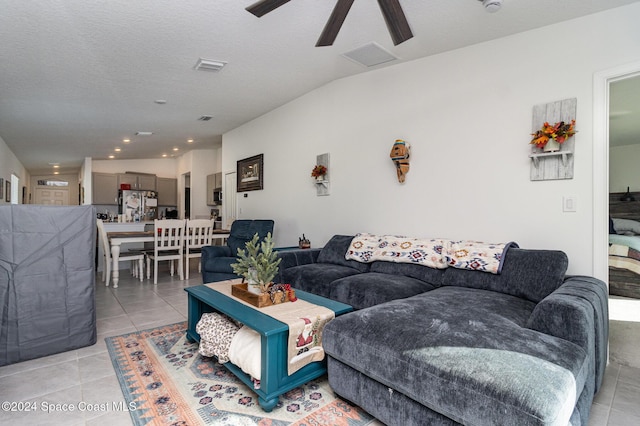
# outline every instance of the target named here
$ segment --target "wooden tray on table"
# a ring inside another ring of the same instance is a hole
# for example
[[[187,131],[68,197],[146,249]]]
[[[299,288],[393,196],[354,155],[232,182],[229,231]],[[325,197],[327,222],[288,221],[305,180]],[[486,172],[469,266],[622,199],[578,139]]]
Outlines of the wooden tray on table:
[[[247,282],[240,284],[236,284],[232,285],[232,295],[241,300],[259,308],[291,301],[289,299],[295,299],[295,294],[293,289],[286,291],[277,291],[272,299],[272,294],[266,293],[258,295],[249,291]]]

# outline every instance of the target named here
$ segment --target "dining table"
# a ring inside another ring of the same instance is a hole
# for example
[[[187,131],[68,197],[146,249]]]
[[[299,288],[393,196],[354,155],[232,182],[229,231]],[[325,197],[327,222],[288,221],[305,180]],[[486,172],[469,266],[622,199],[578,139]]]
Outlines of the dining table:
[[[124,243],[137,243],[154,242],[154,233],[151,229],[150,231],[125,231],[107,232],[107,237],[109,240],[111,250],[112,264],[112,279],[114,288],[118,288],[119,276],[119,258],[121,250],[121,245]]]
[[[119,231],[107,232],[107,237],[110,244],[112,260],[112,279],[114,288],[118,288],[119,276],[119,258],[121,250],[121,245],[125,243],[137,243],[154,242],[154,233],[153,229],[148,231]],[[226,240],[229,236],[229,230],[215,229],[213,233],[213,239],[219,239]]]

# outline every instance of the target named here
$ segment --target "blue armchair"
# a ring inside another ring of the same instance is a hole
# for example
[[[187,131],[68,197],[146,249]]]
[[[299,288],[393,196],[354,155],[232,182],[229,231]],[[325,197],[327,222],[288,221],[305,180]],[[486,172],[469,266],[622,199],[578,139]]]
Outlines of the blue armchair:
[[[274,220],[236,220],[232,224],[226,246],[206,246],[202,248],[202,273],[203,283],[207,283],[239,278],[232,270],[231,265],[237,261],[237,252],[238,248],[244,249],[246,242],[250,241],[257,232],[261,241],[269,232],[273,233]]]

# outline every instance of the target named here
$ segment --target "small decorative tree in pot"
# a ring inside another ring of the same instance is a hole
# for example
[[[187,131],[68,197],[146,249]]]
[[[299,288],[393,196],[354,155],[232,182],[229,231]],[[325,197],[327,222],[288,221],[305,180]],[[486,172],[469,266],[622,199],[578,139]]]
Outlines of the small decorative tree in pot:
[[[238,262],[231,264],[234,273],[244,277],[248,284],[249,291],[258,294],[267,293],[272,282],[278,272],[279,266],[281,259],[277,257],[277,253],[273,251],[274,245],[270,232],[259,244],[259,237],[257,233],[245,245],[245,249],[238,249]]]

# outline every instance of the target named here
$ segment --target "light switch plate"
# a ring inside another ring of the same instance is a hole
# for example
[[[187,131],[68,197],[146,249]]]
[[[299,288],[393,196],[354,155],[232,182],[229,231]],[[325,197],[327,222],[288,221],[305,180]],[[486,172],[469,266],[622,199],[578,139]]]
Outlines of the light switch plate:
[[[563,212],[576,212],[577,210],[577,197],[574,195],[570,195],[568,196],[563,196]]]

